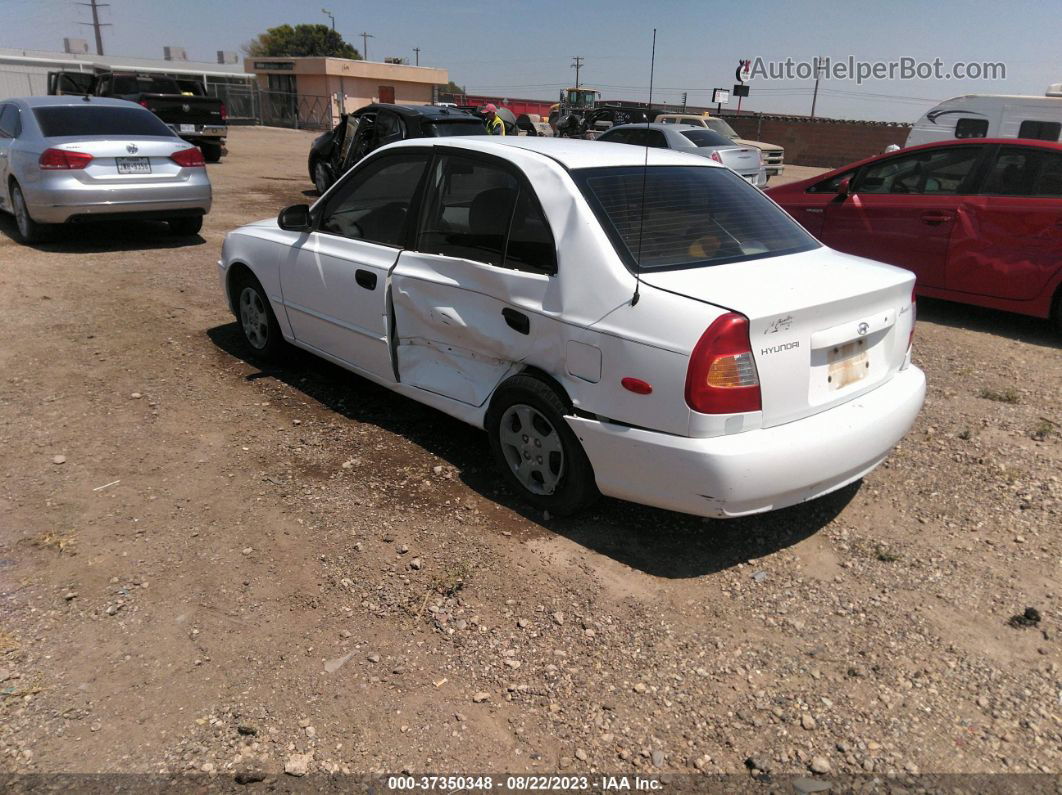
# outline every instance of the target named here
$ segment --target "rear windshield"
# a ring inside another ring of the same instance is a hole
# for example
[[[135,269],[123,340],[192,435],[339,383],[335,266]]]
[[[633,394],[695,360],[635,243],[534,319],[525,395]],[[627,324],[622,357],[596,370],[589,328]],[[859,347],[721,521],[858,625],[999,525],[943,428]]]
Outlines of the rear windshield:
[[[433,122],[430,126],[432,130],[431,134],[437,137],[467,136],[470,135],[485,135],[486,131],[485,126],[477,120],[472,119],[468,120],[459,120],[440,122]]]
[[[154,136],[173,137],[174,133],[151,112],[135,107],[115,107],[93,106],[87,103],[83,105],[34,108],[33,113],[44,137],[112,135],[127,136]]]
[[[691,166],[641,167],[581,169],[571,172],[627,267],[641,271],[707,266],[788,254],[818,248],[820,244],[775,204],[729,169]]]
[[[733,145],[731,140],[716,132],[707,129],[684,130],[681,134],[698,147],[706,147],[729,146]]]
[[[181,90],[176,80],[168,77],[144,76],[115,76],[113,82],[112,93],[119,94],[158,93],[163,94],[180,94]]]

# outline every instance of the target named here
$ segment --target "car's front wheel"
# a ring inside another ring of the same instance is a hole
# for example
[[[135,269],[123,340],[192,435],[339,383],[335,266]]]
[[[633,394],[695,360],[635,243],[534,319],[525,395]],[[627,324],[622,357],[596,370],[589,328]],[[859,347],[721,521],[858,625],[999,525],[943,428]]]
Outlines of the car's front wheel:
[[[314,185],[318,193],[322,195],[327,191],[331,184],[331,176],[327,166],[322,160],[316,160],[313,169],[313,177]]]
[[[577,438],[563,417],[568,408],[559,394],[541,379],[528,375],[516,375],[499,387],[488,411],[485,423],[493,453],[506,481],[529,503],[557,515],[568,515],[592,503],[598,496],[592,468]]]
[[[15,217],[17,234],[21,243],[30,244],[40,241],[44,238],[47,227],[33,220],[31,216],[23,194],[19,185],[13,181],[10,192],[13,212]]]
[[[247,273],[237,279],[233,288],[236,312],[245,341],[256,355],[266,359],[278,359],[285,345],[279,325],[264,290],[256,278]]]

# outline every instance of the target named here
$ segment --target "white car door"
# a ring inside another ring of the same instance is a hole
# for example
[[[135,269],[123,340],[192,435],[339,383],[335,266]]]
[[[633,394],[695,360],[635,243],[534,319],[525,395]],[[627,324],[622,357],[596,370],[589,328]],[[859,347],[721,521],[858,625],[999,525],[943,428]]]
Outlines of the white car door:
[[[330,355],[353,367],[385,380],[394,381],[388,337],[387,275],[396,261],[411,229],[410,209],[431,155],[427,150],[404,150],[371,158],[344,178],[328,195],[321,206],[315,209],[315,228],[296,245],[299,253],[280,269],[285,309],[296,341]]]
[[[429,176],[415,244],[401,255],[390,279],[395,322],[397,368],[400,381],[470,405],[481,406],[502,378],[538,349],[560,346],[559,289],[556,277],[556,251],[553,237],[530,184],[516,168],[502,160],[479,154],[440,149]]]

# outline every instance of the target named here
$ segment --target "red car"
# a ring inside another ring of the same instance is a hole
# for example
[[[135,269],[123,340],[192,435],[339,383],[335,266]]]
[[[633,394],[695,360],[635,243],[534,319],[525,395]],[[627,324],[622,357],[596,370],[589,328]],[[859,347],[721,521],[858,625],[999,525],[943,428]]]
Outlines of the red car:
[[[1062,331],[1062,143],[1021,139],[968,139],[912,147],[867,159],[803,181],[768,188],[765,192],[819,239],[832,248],[907,268],[917,275],[917,294],[1052,319]]]

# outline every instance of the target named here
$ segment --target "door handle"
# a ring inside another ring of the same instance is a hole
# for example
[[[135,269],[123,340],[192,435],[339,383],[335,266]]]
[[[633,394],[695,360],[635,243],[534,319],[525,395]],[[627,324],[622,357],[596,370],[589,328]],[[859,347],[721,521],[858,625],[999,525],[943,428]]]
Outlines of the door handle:
[[[377,276],[375,273],[362,269],[357,269],[355,273],[355,278],[358,285],[368,290],[375,290],[377,283]]]
[[[502,314],[508,326],[521,334],[528,335],[530,328],[530,324],[528,316],[516,310],[507,307],[502,310]]]
[[[953,214],[945,212],[926,212],[921,216],[921,220],[925,223],[931,225],[937,225],[953,220]]]

